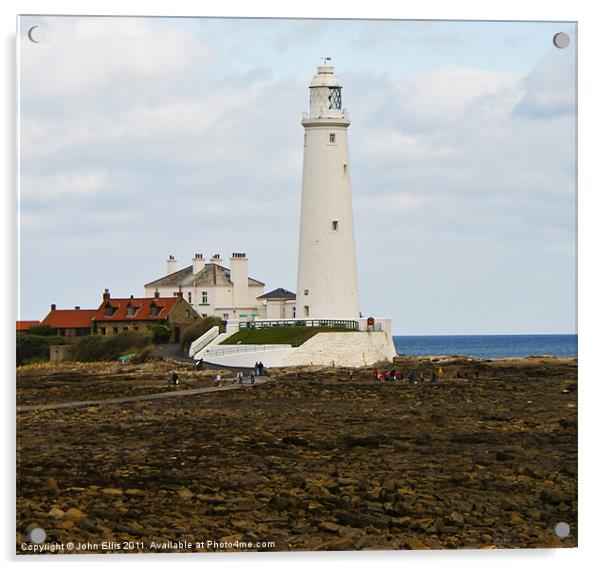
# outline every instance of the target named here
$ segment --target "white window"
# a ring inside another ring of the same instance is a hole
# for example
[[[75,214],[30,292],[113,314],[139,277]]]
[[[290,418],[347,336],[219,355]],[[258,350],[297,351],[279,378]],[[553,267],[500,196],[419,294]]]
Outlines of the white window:
[[[202,302],[203,304],[207,304],[208,302],[208,293],[207,291],[203,291],[202,294]]]
[[[335,143],[336,141],[336,137],[335,133],[330,133],[329,136],[329,142],[331,143]]]
[[[229,318],[229,313],[223,313],[223,320],[228,320]]]
[[[192,301],[192,292],[188,292],[188,302],[191,303]]]
[[[307,289],[304,290],[304,295],[308,295],[309,294],[309,290]]]
[[[304,306],[304,316],[307,317],[309,316],[309,308],[310,310],[309,306]]]
[[[334,231],[338,231],[339,227],[339,225],[338,221],[334,220],[333,222],[332,220],[332,230]]]

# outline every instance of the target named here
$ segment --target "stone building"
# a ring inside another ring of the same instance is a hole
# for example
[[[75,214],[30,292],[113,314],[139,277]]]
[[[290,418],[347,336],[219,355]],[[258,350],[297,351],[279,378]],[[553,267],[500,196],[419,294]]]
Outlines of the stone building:
[[[245,253],[233,253],[230,259],[230,268],[226,267],[224,262],[217,253],[207,263],[201,254],[196,254],[191,265],[177,271],[176,260],[172,255],[167,261],[167,275],[145,284],[145,297],[152,297],[157,293],[163,298],[174,297],[181,293],[185,299],[201,317],[215,316],[223,320],[250,320],[263,316],[261,312],[264,306],[258,299],[264,292],[264,283],[248,276],[248,259]]]
[[[84,336],[90,335],[92,330],[92,318],[97,311],[93,309],[81,309],[78,305],[73,309],[57,309],[55,304],[52,304],[50,311],[41,324],[49,326],[57,330],[57,335],[65,337],[69,342],[73,342]]]
[[[49,348],[49,358],[50,362],[61,362],[67,360],[72,360],[73,354],[73,344],[67,344],[65,345],[51,345]]]
[[[94,334],[105,335],[113,335],[129,331],[152,332],[155,325],[168,322],[172,330],[169,342],[179,342],[183,331],[200,317],[181,294],[169,297],[162,297],[157,293],[152,297],[136,298],[132,295],[128,298],[112,298],[108,289],[105,289],[102,303],[94,313],[92,320],[92,330]]]

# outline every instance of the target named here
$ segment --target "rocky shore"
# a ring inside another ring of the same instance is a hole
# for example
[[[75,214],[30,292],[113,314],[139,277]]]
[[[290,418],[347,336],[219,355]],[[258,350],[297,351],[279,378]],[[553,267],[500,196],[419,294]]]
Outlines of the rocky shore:
[[[289,369],[273,372],[267,384],[237,390],[164,400],[95,406],[79,409],[24,412],[17,413],[17,553],[27,553],[28,531],[35,527],[45,529],[47,544],[62,544],[55,553],[246,550],[320,550],[569,547],[577,546],[577,360],[548,357],[493,361],[449,357],[444,359],[398,358],[393,367],[429,377],[432,371],[443,367],[443,382],[410,385],[397,382],[373,382],[370,369]],[[199,373],[187,365],[162,362],[144,365],[101,364],[24,367],[18,370],[17,395],[18,404],[44,404],[168,390],[166,377],[175,368],[187,387],[210,385],[215,372]],[[568,523],[572,533],[561,540],[553,530],[558,521]]]

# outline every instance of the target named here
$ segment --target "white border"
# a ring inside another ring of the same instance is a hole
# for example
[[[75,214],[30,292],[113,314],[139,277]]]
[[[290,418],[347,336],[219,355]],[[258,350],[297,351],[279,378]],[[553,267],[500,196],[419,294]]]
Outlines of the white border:
[[[602,98],[600,83],[600,33],[602,22],[597,16],[596,3],[590,0],[541,1],[509,0],[494,2],[471,0],[423,0],[395,5],[389,0],[374,0],[358,5],[347,0],[284,2],[254,0],[251,4],[240,1],[212,3],[179,0],[138,2],[131,0],[78,1],[74,0],[6,0],[1,4],[3,52],[3,103],[2,172],[4,176],[2,242],[4,247],[1,301],[5,318],[0,340],[5,373],[3,377],[5,411],[3,425],[6,454],[1,476],[6,507],[3,511],[1,545],[5,560],[14,565],[14,393],[15,247],[15,63],[15,14],[61,14],[284,17],[329,17],[425,19],[550,20],[579,22],[579,340],[580,374],[579,549],[551,551],[530,551],[398,552],[196,556],[178,555],[111,557],[111,563],[162,567],[167,563],[228,566],[234,564],[255,568],[269,566],[344,565],[348,570],[373,565],[392,567],[444,566],[448,568],[495,568],[543,566],[547,569],[593,566],[597,558],[595,549],[601,524],[600,493],[599,426],[596,419],[599,412],[602,375],[595,359],[601,320],[600,301],[600,214],[600,102]],[[43,557],[45,565],[76,563],[76,557]],[[20,568],[42,562],[40,558],[26,562],[19,557]],[[87,563],[101,562],[95,557],[85,557]]]

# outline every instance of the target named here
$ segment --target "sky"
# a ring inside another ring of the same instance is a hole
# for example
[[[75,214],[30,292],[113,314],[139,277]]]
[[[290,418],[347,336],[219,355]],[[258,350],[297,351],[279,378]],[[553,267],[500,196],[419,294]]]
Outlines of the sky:
[[[143,284],[165,275],[165,259],[173,253],[180,269],[190,264],[195,252],[228,258],[233,251],[247,252],[250,275],[266,283],[266,292],[280,286],[295,292],[303,142],[302,113],[308,110],[308,85],[322,56],[330,56],[343,86],[343,105],[350,113],[349,144],[360,303],[363,316],[392,317],[394,334],[576,333],[576,27],[575,23],[64,17],[20,17],[19,48],[20,159],[19,236],[19,319],[43,319],[53,302],[60,308],[97,308],[105,287],[115,296],[144,295]],[[551,39],[560,30],[571,36],[569,48],[557,49]],[[40,43],[30,42],[26,32],[37,24]]]

